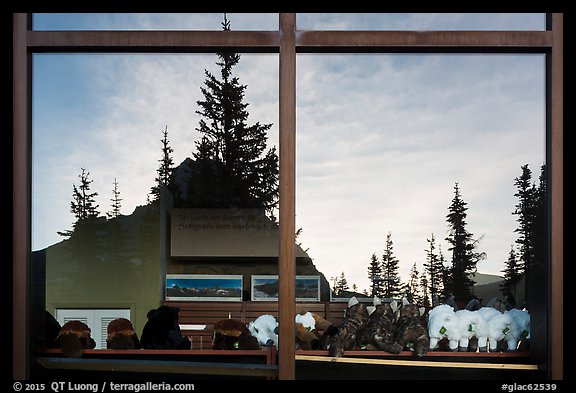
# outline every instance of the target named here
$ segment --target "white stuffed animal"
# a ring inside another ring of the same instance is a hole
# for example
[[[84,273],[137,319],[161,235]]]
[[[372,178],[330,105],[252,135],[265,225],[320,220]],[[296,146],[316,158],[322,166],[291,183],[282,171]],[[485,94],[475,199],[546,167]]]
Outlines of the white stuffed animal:
[[[459,321],[452,306],[445,304],[441,304],[429,311],[428,318],[428,332],[430,340],[430,349],[433,350],[438,348],[440,340],[447,338],[449,342],[449,347],[451,351],[457,351],[460,338],[459,329]]]
[[[487,348],[487,341],[490,331],[488,323],[478,311],[472,311],[464,309],[455,312],[459,322],[459,332],[460,336],[459,343],[459,351],[469,351],[467,350],[475,351],[477,346],[478,348],[480,352],[486,352]],[[477,345],[476,345],[475,341],[477,341]]]
[[[491,307],[484,307],[479,310],[485,318],[488,323],[490,332],[488,337],[489,347],[490,351],[498,351],[498,342],[505,341],[507,345],[507,350],[514,351],[517,349],[518,337],[520,330],[519,326],[508,311],[501,312]]]
[[[278,323],[276,319],[273,315],[266,314],[258,317],[256,320],[249,322],[248,328],[252,335],[256,337],[261,345],[268,346],[274,346],[278,347]]]
[[[518,339],[526,339],[526,340],[530,339],[530,315],[528,311],[514,308],[509,311],[510,314],[516,322],[519,328],[519,332]]]

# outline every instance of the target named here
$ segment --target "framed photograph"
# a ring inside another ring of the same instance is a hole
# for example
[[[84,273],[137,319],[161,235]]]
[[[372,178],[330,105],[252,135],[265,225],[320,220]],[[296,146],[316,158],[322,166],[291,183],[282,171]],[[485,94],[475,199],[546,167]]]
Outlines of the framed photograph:
[[[190,301],[242,301],[243,280],[242,275],[214,275],[192,274],[166,274],[165,300]]]
[[[251,278],[251,301],[277,301],[279,288],[278,275],[253,275]],[[320,276],[314,275],[308,276],[303,275],[299,276],[296,276],[295,291],[295,301],[309,301],[311,302],[320,301]]]

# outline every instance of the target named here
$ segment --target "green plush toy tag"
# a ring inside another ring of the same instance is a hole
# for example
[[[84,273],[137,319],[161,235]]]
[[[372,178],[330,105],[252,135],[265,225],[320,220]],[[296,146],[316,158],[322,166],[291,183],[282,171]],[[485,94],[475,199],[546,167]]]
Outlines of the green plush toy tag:
[[[503,331],[502,331],[504,335],[508,334],[510,330],[511,329],[507,326],[508,327],[505,327]]]
[[[406,345],[407,348],[411,351],[415,350],[414,349],[414,343],[412,342],[408,342]]]
[[[239,347],[239,343],[237,340],[233,345],[234,349],[238,349]]]
[[[311,326],[307,326],[309,327],[306,327],[307,331],[311,331],[312,330]]]
[[[440,334],[446,334],[444,333],[448,330],[443,326],[442,326],[439,331]]]
[[[470,323],[468,327],[468,331],[471,332],[475,331],[475,327],[474,324]]]

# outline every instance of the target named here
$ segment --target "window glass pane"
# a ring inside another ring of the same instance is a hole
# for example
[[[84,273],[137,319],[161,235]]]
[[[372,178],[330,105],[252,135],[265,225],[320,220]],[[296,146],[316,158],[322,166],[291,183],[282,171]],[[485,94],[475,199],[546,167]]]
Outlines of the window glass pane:
[[[241,301],[250,299],[250,277],[256,274],[277,274],[278,231],[277,227],[278,179],[278,59],[277,55],[137,55],[56,55],[38,54],[33,56],[32,213],[32,249],[36,266],[45,266],[45,281],[34,277],[38,285],[45,285],[45,308],[52,313],[59,309],[99,309],[128,308],[136,333],[141,334],[150,309],[157,308],[164,299],[198,304],[193,300],[231,302],[238,310],[221,307],[221,318],[240,318]],[[193,342],[194,348],[211,346],[212,331]],[[198,321],[183,318],[180,322],[189,327],[192,337]],[[165,166],[169,166],[169,180],[163,180]],[[166,183],[167,193],[157,188],[159,183]]]
[[[545,14],[515,13],[298,13],[297,18],[297,29],[302,30],[545,30]]]
[[[33,29],[38,30],[160,30],[220,30],[223,17],[223,13],[35,13],[33,17]],[[271,13],[231,13],[226,16],[231,22],[231,30],[278,30],[278,15]]]
[[[443,255],[445,266],[450,266],[452,259],[451,243],[447,241],[451,228],[447,219],[457,184],[461,198],[467,205],[466,229],[477,242],[475,252],[486,254],[486,258],[478,261],[477,270],[489,280],[501,279],[512,247],[518,253],[518,215],[513,214],[518,204],[516,178],[522,175],[522,166],[527,164],[532,173],[532,182],[538,186],[541,167],[545,161],[545,58],[541,55],[300,55],[297,60],[297,228],[301,229],[299,241],[332,284],[338,284],[344,274],[350,291],[372,294],[373,285],[367,272],[373,255],[380,262],[386,250],[389,233],[394,257],[399,261],[397,271],[401,284],[408,284],[413,266],[422,274],[433,235],[436,255]]]

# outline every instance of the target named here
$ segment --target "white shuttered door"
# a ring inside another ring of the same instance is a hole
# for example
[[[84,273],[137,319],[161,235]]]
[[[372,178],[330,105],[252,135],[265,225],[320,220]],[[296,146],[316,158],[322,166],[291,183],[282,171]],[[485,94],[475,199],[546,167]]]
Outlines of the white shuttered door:
[[[130,320],[130,309],[56,309],[56,318],[61,325],[63,325],[67,322],[73,320],[77,320],[81,321],[89,326],[91,330],[91,335],[96,343],[96,349],[106,349],[107,327],[111,320],[118,318],[125,318]]]

